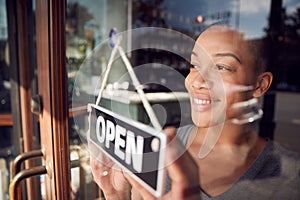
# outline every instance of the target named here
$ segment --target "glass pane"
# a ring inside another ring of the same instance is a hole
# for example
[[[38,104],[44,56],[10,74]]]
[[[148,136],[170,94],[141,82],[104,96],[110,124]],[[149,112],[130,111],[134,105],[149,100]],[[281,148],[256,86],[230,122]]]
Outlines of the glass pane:
[[[12,136],[12,119],[11,110],[10,87],[9,65],[8,44],[8,32],[7,21],[6,4],[5,0],[1,0],[0,3],[0,195],[0,199],[8,199],[9,174],[9,163],[11,154]]]
[[[92,84],[97,84],[97,81],[101,74],[101,66],[104,66],[108,59],[106,54],[101,55],[92,61],[93,66],[86,71],[80,69],[82,64],[97,46],[102,43],[108,36],[112,27],[118,27],[118,31],[123,31],[127,29],[127,1],[109,1],[105,0],[95,1],[68,0],[66,14],[66,50],[68,78],[68,95],[72,116],[69,121],[70,133],[70,140],[71,160],[75,161],[79,159],[80,163],[71,169],[72,186],[74,198],[83,199],[92,199],[101,196],[98,189],[93,181],[91,171],[89,164],[89,154],[86,148],[86,128],[88,127],[86,111],[87,102],[95,102],[94,98],[93,91],[85,88]],[[78,83],[78,76],[79,72],[84,77],[82,84],[75,85],[75,79]]]
[[[274,138],[287,148],[295,151],[300,152],[299,140],[300,114],[299,106],[297,105],[299,101],[300,82],[297,75],[300,71],[299,68],[300,58],[298,54],[300,46],[300,31],[299,27],[300,21],[300,4],[296,1],[289,1],[283,0],[283,3],[281,13],[282,26],[280,28],[280,33],[278,36],[279,46],[277,63],[275,75],[277,79],[275,87],[277,91],[276,94],[275,116],[276,126]]]
[[[21,117],[21,112],[26,109],[22,110],[20,101],[27,102],[31,100],[25,99],[24,94],[29,94],[33,96],[37,93],[37,83],[35,73],[36,66],[35,55],[34,7],[33,2],[28,1],[22,5],[26,14],[26,18],[22,18],[29,23],[23,23],[24,26],[18,26],[18,21],[21,25],[21,21],[21,17],[16,14],[16,2],[1,0],[0,3],[0,94],[1,101],[0,108],[0,140],[1,160],[1,175],[1,195],[0,199],[9,199],[8,190],[9,184],[12,179],[10,172],[10,162],[19,154],[25,151],[28,151],[39,148],[39,135],[37,118],[34,118],[29,108],[24,104],[23,106],[27,108],[30,117],[27,120],[26,130],[33,136],[27,138],[22,135],[24,132],[24,126],[22,130]],[[40,182],[39,177],[34,177],[34,184],[31,184],[28,191],[23,196],[34,194],[36,198],[40,198],[39,189]],[[16,33],[15,30],[22,27],[26,30],[26,37],[17,39],[22,30]],[[17,51],[24,46],[28,47],[29,51],[25,52],[27,53]],[[20,78],[25,82],[29,84],[20,84]],[[41,161],[33,161],[32,165],[36,164]],[[19,60],[19,56],[25,58],[24,60]],[[23,98],[21,98],[21,89],[23,92]],[[4,169],[2,164],[6,164],[6,169]],[[26,146],[25,141],[24,137],[28,142]],[[25,185],[25,180],[21,183]],[[24,68],[27,69],[25,73]],[[20,66],[23,66],[22,70]],[[23,53],[25,54],[20,56]]]
[[[107,126],[102,120],[103,115],[102,111],[93,112],[98,105],[104,110],[121,119],[126,119],[137,127],[153,127],[157,129],[172,126],[176,128],[185,127],[185,129],[176,129],[180,137],[180,130],[186,130],[182,135],[181,139],[200,168],[200,181],[201,193],[202,197],[219,196],[230,199],[240,190],[257,195],[259,189],[268,185],[261,195],[271,195],[268,190],[273,191],[272,184],[278,184],[274,176],[284,179],[281,173],[270,175],[269,179],[256,174],[260,180],[245,183],[243,178],[251,179],[248,173],[257,167],[255,159],[262,159],[264,163],[268,161],[262,154],[267,151],[273,155],[272,145],[279,149],[277,142],[288,149],[300,153],[298,136],[300,113],[297,105],[300,85],[297,76],[299,61],[299,3],[292,1],[257,1],[233,0],[229,1],[213,0],[188,1],[172,0],[149,1],[145,0],[111,1],[82,1],[68,0],[66,16],[67,56],[69,99],[72,115],[70,119],[71,159],[80,159],[80,165],[84,170],[72,169],[72,181],[74,185],[74,193],[86,198],[98,196],[94,181],[101,185],[99,179],[108,175],[109,171],[95,172],[94,177],[89,162],[90,154],[102,154],[96,150],[89,153],[87,137],[90,136],[90,142],[112,154],[113,159],[142,177],[139,181],[155,195],[160,195],[160,189],[153,190],[145,177],[134,166],[139,160],[130,166],[126,160],[127,132],[120,136],[118,145],[116,134],[108,143],[107,134],[113,133],[102,127]],[[237,150],[238,155],[231,151],[219,151],[235,138],[242,143],[249,134],[254,141],[253,145],[245,144],[254,154],[242,152],[239,145],[230,143],[230,148]],[[220,187],[214,191],[209,187],[210,181]],[[91,183],[92,193],[82,186]],[[240,160],[232,159],[239,155],[248,155]],[[274,160],[274,166],[285,167],[278,161]],[[143,94],[148,99],[150,106],[143,102]],[[169,190],[170,184],[162,187],[162,191]],[[146,168],[153,165],[146,162],[141,165]],[[285,198],[288,194],[284,188],[281,193]],[[272,170],[272,165],[260,169]],[[256,83],[264,86],[258,91]],[[228,176],[223,169],[232,170]],[[220,183],[221,179],[227,180],[226,184]],[[272,72],[274,76],[273,83],[271,74],[264,71]],[[84,174],[86,179],[77,179]],[[155,144],[149,151],[154,152]],[[109,144],[113,144],[113,149],[109,149]],[[283,151],[279,156],[287,156]],[[132,66],[134,74],[129,73]],[[133,81],[135,75],[139,82]],[[155,182],[156,187],[163,185]],[[288,165],[295,161],[290,159]],[[243,188],[243,184],[247,185],[247,189]],[[299,195],[296,191],[291,195]],[[110,68],[110,74],[105,75]],[[160,180],[158,176],[154,180]]]

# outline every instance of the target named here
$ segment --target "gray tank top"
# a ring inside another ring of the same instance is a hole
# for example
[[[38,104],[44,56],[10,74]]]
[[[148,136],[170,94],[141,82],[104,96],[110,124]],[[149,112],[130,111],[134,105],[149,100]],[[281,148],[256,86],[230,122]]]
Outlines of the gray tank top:
[[[275,200],[300,200],[300,155],[284,148],[276,142],[270,140],[265,147],[250,167],[233,185],[233,186],[223,193],[213,197],[208,196],[205,192],[201,191],[201,198],[198,199],[207,200],[233,200],[237,199],[259,200],[266,200],[270,199]],[[177,130],[177,136],[182,142],[184,146],[186,146],[191,130],[194,126],[192,125],[187,125]],[[170,191],[171,187],[171,180],[167,174],[166,181],[166,191]]]

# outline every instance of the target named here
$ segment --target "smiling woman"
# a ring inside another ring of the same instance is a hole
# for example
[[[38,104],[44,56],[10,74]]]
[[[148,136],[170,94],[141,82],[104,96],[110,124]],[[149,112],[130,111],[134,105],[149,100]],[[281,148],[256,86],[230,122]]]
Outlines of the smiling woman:
[[[267,72],[260,74],[260,83],[257,82],[258,77],[256,71],[259,72],[264,71],[264,67],[260,65],[263,69],[257,69],[256,60],[260,60],[260,58],[254,58],[253,49],[255,48],[250,48],[249,42],[245,41],[242,34],[232,29],[220,25],[211,27],[203,33],[200,36],[197,40],[191,58],[191,62],[192,66],[196,66],[190,70],[190,74],[186,77],[186,86],[191,96],[192,111],[208,111],[208,115],[201,115],[192,112],[194,123],[214,123],[210,120],[206,122],[205,121],[211,118],[211,112],[213,112],[208,105],[213,106],[217,111],[213,113],[222,113],[224,107],[231,108],[234,103],[248,100],[252,98],[260,97],[269,88],[272,81],[272,74]],[[248,87],[250,91],[238,92],[232,88],[238,88],[239,85],[241,90]],[[232,108],[231,112],[227,112],[227,117],[231,118],[235,117]],[[226,98],[222,97],[226,94]],[[219,119],[215,115],[214,118]],[[203,101],[206,104],[203,106]],[[209,127],[209,124],[204,125]],[[197,66],[199,63],[201,67]]]
[[[264,62],[259,62],[262,58],[261,50],[254,52],[258,48],[253,48],[251,41],[245,39],[244,34],[225,25],[214,25],[205,30],[196,40],[191,56],[191,65],[190,72],[184,82],[190,97],[191,113],[193,124],[182,127],[177,130],[177,137],[174,138],[175,131],[171,129],[166,130],[170,141],[179,139],[185,147],[186,151],[181,151],[181,146],[176,142],[176,146],[169,143],[167,150],[167,162],[166,167],[168,175],[166,189],[166,193],[162,198],[191,199],[237,199],[299,199],[300,195],[298,188],[300,181],[300,156],[281,147],[278,143],[262,137],[258,133],[258,119],[262,117],[262,111],[259,106],[258,99],[266,93],[272,83],[273,77],[272,73],[265,71]],[[147,199],[153,196],[124,172],[124,177],[131,184],[132,199]],[[174,159],[174,151],[183,154],[178,159]]]

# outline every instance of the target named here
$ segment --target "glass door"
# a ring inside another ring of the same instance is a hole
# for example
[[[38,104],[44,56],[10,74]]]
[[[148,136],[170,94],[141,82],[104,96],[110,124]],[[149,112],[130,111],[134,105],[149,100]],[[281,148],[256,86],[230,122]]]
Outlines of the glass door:
[[[19,148],[15,153],[15,158],[12,165],[11,178],[9,191],[11,199],[71,199],[69,148],[68,131],[68,115],[66,74],[65,61],[65,40],[64,36],[65,24],[64,18],[65,6],[64,2],[43,0],[39,1],[26,0],[24,1],[6,1],[10,29],[9,34],[11,51],[10,60],[15,61],[15,80],[10,81],[15,84],[16,96],[16,102],[13,108],[17,111],[11,116],[18,119],[13,121],[18,129],[14,135],[19,140],[14,146]],[[22,166],[25,160],[25,167]],[[26,188],[24,184],[26,181]]]
[[[71,132],[74,128],[69,118],[80,113],[71,110],[68,101],[68,78],[73,70],[67,70],[66,53],[66,46],[65,29],[67,28],[65,20],[66,6],[65,1],[41,0],[37,1],[27,0],[25,1],[11,1],[1,2],[3,7],[7,5],[9,25],[10,59],[14,70],[12,74],[15,79],[11,81],[12,86],[16,100],[12,107],[13,112],[11,115],[9,106],[3,104],[1,111],[1,130],[11,131],[5,127],[14,125],[14,137],[16,141],[14,145],[14,158],[9,191],[4,191],[8,198],[8,192],[11,199],[93,199],[98,196],[98,190],[88,176],[90,172],[86,153],[82,150]],[[3,76],[3,94],[6,93],[7,82]],[[1,61],[4,56],[4,46],[1,50]],[[5,98],[2,102],[8,102]],[[23,167],[24,160],[26,165]],[[3,63],[3,71],[5,67]]]

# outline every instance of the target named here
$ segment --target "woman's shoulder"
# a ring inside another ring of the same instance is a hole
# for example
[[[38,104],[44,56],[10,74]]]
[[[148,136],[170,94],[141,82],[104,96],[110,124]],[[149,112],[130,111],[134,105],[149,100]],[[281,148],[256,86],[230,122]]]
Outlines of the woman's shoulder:
[[[261,180],[265,180],[265,187],[270,189],[268,190],[278,197],[290,197],[288,198],[280,198],[283,199],[299,199],[300,195],[299,184],[300,186],[300,157],[299,153],[290,150],[284,147],[276,141],[269,141],[266,148],[266,152],[264,158],[263,167],[257,175],[256,179],[257,178]],[[276,193],[273,191],[277,191]]]
[[[297,152],[291,150],[285,147],[281,144],[275,141],[271,140],[272,141],[269,141],[267,145],[268,153],[268,154],[272,154],[274,156],[278,157],[278,158],[286,160],[291,162],[300,162],[300,154]]]
[[[271,141],[271,145],[270,152],[275,156],[280,159],[282,168],[283,167],[293,167],[298,170],[300,170],[300,154],[294,151],[288,149],[283,146],[277,142],[275,141]]]
[[[276,177],[280,177],[285,182],[287,181],[296,182],[300,184],[300,154],[296,152],[290,150],[282,146],[282,145],[275,141],[269,141],[265,149],[265,153],[263,155],[263,168],[259,174],[262,175],[268,175],[266,174]]]

